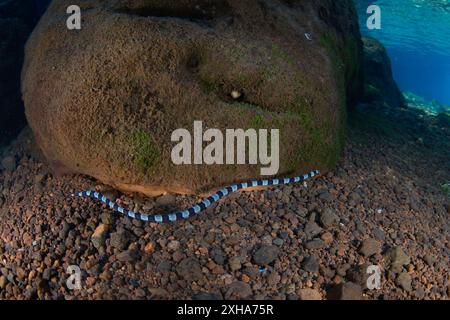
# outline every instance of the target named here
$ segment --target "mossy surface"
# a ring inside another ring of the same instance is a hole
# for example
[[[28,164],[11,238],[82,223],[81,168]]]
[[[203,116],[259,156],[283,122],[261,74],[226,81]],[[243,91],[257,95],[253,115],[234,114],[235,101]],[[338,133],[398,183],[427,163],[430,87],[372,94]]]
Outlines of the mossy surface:
[[[311,108],[303,99],[298,99],[297,103],[293,104],[288,108],[291,120],[294,119],[303,132],[304,136],[304,145],[295,152],[290,159],[288,165],[288,171],[294,171],[301,164],[308,164],[315,167],[324,168],[332,168],[337,162],[344,145],[344,139],[334,137],[335,126],[330,119],[324,119],[318,121]],[[321,163],[317,163],[318,159]]]
[[[450,182],[446,183],[441,186],[442,191],[449,196],[450,196]]]
[[[249,128],[252,128],[256,130],[263,129],[268,129],[267,126],[267,122],[263,115],[258,113],[259,114],[255,114],[251,119],[249,123]]]
[[[273,44],[272,47],[272,56],[291,65],[294,65],[295,63],[294,59],[285,51],[279,46],[277,44]]]
[[[140,174],[145,175],[152,173],[152,169],[156,167],[161,156],[160,150],[159,150],[150,134],[146,131],[141,129],[127,129],[122,127],[114,130],[112,129],[107,130],[105,129],[99,130],[98,148],[102,152],[109,152],[109,159],[112,161],[116,161],[122,163],[122,169],[126,171],[132,169],[133,166],[139,170]]]
[[[358,44],[354,38],[346,36],[340,38],[334,33],[329,32],[322,35],[319,40],[322,47],[324,47],[335,64],[335,68],[337,75],[339,81],[343,81],[345,85],[344,91],[345,95],[355,95],[357,89],[354,89],[359,85],[355,82],[363,79],[358,79],[358,74],[360,74],[361,65],[358,47]]]
[[[151,136],[148,132],[141,130],[136,130],[128,137],[131,141],[131,146],[133,154],[133,158],[136,165],[144,172],[148,172],[156,163],[160,157],[160,153],[153,140]]]

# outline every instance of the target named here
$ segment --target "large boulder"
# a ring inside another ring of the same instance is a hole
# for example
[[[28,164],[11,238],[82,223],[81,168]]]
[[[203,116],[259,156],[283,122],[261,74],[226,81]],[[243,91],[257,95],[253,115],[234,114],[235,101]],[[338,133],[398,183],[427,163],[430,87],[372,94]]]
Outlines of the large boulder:
[[[366,102],[387,104],[390,107],[401,107],[405,104],[403,96],[396,83],[393,78],[390,59],[383,44],[376,39],[367,37],[362,39],[364,47],[364,73],[365,79],[364,92],[364,96],[363,100]]]
[[[50,162],[72,171],[92,176],[119,189],[154,194],[164,192],[195,193],[233,182],[260,177],[259,165],[174,165],[171,160],[171,133],[178,128],[192,129],[194,120],[202,120],[204,128],[280,128],[280,175],[295,174],[315,168],[326,170],[335,165],[343,146],[345,134],[346,102],[355,98],[358,88],[362,48],[356,14],[351,0],[339,1],[324,0],[280,1],[200,0],[80,1],[83,21],[81,30],[70,31],[65,27],[66,9],[73,1],[60,0],[52,2],[27,44],[22,86],[27,118],[39,145]],[[241,94],[239,99],[232,99],[233,90]]]

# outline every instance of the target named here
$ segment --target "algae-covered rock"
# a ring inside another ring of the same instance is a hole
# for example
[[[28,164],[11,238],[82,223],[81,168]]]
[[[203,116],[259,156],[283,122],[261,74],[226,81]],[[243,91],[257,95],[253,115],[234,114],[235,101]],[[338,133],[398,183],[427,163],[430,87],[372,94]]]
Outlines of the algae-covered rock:
[[[404,106],[404,99],[402,94],[393,78],[390,59],[385,48],[378,40],[371,38],[363,38],[364,50],[364,74],[365,78],[364,93],[364,100],[368,102],[374,102],[385,103],[391,107],[400,107]]]
[[[192,132],[193,122],[201,119],[205,128],[218,128],[223,132],[228,128],[278,128],[280,132],[280,168],[277,175],[295,174],[315,168],[327,170],[335,164],[343,147],[345,132],[346,102],[354,100],[358,93],[362,49],[356,15],[352,1],[269,1],[207,0],[161,1],[80,1],[83,21],[82,30],[68,30],[65,26],[66,10],[72,1],[53,1],[27,44],[22,86],[27,118],[39,145],[50,162],[65,166],[69,170],[90,175],[120,189],[155,194],[163,191],[193,193],[230,183],[260,177],[260,165],[174,165],[171,160],[171,134],[175,129],[184,128]]]

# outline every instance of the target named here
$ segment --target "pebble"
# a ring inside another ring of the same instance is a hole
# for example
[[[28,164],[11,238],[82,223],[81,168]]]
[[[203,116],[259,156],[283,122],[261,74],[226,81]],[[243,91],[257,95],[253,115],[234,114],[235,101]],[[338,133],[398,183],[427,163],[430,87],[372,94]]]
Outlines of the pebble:
[[[381,244],[376,240],[372,238],[367,238],[369,239],[364,240],[361,245],[359,251],[363,256],[368,257],[369,257],[381,251]]]
[[[5,289],[6,285],[8,282],[7,278],[5,278],[7,277],[3,275],[1,276],[0,277],[0,289],[3,289],[1,290]]]
[[[399,274],[396,280],[396,284],[401,287],[405,290],[409,292],[412,290],[411,283],[412,283],[412,279],[410,274],[405,272],[403,272]]]
[[[235,281],[229,285],[225,295],[225,299],[229,300],[230,299],[245,299],[250,297],[253,293],[251,288],[247,283],[240,281]]]
[[[174,195],[170,194],[166,194],[166,195],[161,196],[156,199],[156,203],[161,206],[170,206],[175,204],[176,202],[176,198]]]
[[[326,243],[324,244],[330,245],[333,241],[333,236],[330,232],[326,232],[321,235],[321,239]]]
[[[91,237],[91,240],[95,248],[100,249],[105,243],[108,231],[108,229],[107,225],[103,224],[100,224],[95,230]]]
[[[127,248],[131,239],[131,233],[125,230],[121,230],[110,234],[110,244],[111,246],[120,250],[123,250]]]
[[[238,257],[234,257],[229,260],[229,264],[230,268],[233,272],[241,269],[242,265],[240,259]]]
[[[260,273],[258,268],[257,267],[249,266],[242,270],[244,271],[241,271],[252,279],[256,279],[259,275]]]
[[[317,235],[322,231],[322,228],[313,221],[309,221],[305,226],[305,228],[304,230],[307,235],[309,239],[313,238]]]
[[[391,269],[400,270],[402,266],[407,265],[410,263],[410,258],[404,251],[401,247],[397,246],[396,246],[387,250],[383,256],[387,264],[388,265],[389,265]]]
[[[193,257],[188,257],[183,260],[177,265],[176,270],[177,274],[186,280],[191,281],[196,281],[200,280],[203,276],[202,269],[197,259]]]
[[[242,96],[241,92],[240,92],[237,90],[232,90],[231,93],[231,97],[234,99],[238,99]]]
[[[313,256],[309,256],[305,258],[302,264],[302,268],[306,271],[310,272],[315,273],[319,271],[319,266],[317,261],[315,257]]]
[[[179,249],[180,247],[180,242],[176,240],[173,240],[169,242],[167,246],[167,249],[171,251],[175,251]]]
[[[219,293],[212,293],[203,292],[193,295],[192,299],[195,300],[200,300],[204,301],[213,300],[223,300],[223,298],[221,294]]]
[[[152,254],[155,250],[155,244],[154,242],[150,242],[146,244],[144,248],[144,252],[147,254]]]
[[[258,249],[257,249],[253,255],[253,260],[256,264],[261,265],[267,265],[271,263],[276,259],[277,259],[279,253],[279,249],[277,246],[271,245],[263,245]]]
[[[327,292],[327,299],[330,300],[362,300],[363,298],[363,293],[362,288],[358,285],[354,283],[350,282],[345,282],[347,283],[341,283],[335,286]]]
[[[298,295],[300,300],[322,300],[322,296],[320,292],[314,289],[309,288],[305,288],[298,291]]]
[[[272,243],[277,246],[280,247],[283,245],[284,241],[284,240],[280,238],[276,238],[274,239],[273,239]]]
[[[321,249],[321,248],[325,247],[325,242],[323,240],[319,239],[316,238],[306,243],[305,247],[308,249]]]
[[[136,258],[136,254],[134,251],[130,250],[126,250],[126,251],[121,252],[116,256],[117,260],[118,260],[122,262],[130,262],[135,260]]]
[[[346,272],[346,278],[351,281],[359,285],[364,288],[368,287],[367,286],[367,281],[370,275],[371,274],[367,273],[368,264],[362,264],[364,265],[359,265],[352,268]]]
[[[339,220],[340,220],[338,216],[336,215],[334,210],[330,208],[327,207],[321,212],[319,217],[321,225],[325,228],[330,228],[338,224]]]

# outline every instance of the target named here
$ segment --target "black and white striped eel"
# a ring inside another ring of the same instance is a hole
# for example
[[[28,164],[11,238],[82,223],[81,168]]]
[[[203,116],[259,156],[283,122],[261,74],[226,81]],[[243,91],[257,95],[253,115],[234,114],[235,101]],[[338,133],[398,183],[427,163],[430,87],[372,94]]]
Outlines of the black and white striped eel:
[[[86,191],[73,194],[73,196],[86,197],[92,197],[101,201],[114,210],[131,218],[140,220],[146,222],[153,222],[160,223],[173,222],[186,219],[203,211],[213,203],[233,192],[242,189],[259,186],[268,186],[283,185],[302,182],[319,174],[319,170],[315,170],[303,175],[290,178],[279,179],[257,180],[236,184],[223,188],[214,194],[188,209],[172,213],[159,215],[148,215],[124,209],[100,193],[95,191]]]

